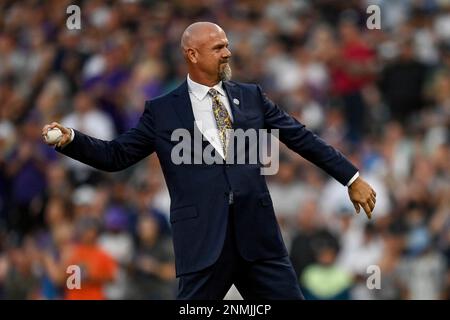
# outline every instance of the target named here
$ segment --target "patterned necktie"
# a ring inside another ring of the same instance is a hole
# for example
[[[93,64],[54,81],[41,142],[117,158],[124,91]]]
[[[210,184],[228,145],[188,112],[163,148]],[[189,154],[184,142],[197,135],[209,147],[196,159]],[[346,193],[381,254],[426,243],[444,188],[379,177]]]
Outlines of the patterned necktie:
[[[219,93],[216,89],[211,88],[208,93],[212,96],[212,107],[217,126],[224,153],[224,157],[226,158],[227,143],[228,143],[227,129],[232,129],[232,123],[231,119],[227,110],[221,101],[219,97]]]

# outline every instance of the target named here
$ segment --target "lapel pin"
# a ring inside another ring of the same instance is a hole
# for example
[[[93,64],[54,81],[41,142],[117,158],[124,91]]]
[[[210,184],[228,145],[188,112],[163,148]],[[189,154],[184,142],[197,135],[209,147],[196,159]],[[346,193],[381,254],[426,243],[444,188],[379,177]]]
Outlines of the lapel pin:
[[[235,99],[234,97],[233,102],[235,105],[239,105],[240,103],[240,102],[236,97]]]

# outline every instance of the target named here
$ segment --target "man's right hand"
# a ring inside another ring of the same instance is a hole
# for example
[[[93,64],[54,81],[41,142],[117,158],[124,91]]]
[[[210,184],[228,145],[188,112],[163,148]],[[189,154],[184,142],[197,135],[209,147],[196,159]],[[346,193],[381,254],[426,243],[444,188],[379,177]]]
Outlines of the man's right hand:
[[[67,144],[71,142],[71,131],[70,129],[63,126],[56,122],[52,122],[51,124],[48,124],[43,127],[42,132],[42,136],[44,140],[44,142],[50,145],[55,145],[58,147],[63,147],[67,145]],[[45,138],[46,135],[49,130],[54,128],[56,128],[60,129],[63,135],[61,139],[55,144],[48,143]]]

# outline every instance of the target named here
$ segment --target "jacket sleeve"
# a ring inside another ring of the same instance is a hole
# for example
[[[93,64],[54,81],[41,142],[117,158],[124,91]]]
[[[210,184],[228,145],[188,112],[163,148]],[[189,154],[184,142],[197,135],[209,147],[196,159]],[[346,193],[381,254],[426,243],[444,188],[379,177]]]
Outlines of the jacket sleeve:
[[[100,170],[112,172],[122,170],[134,164],[154,152],[155,136],[154,119],[151,108],[151,102],[147,101],[145,107],[145,109],[136,126],[111,141],[106,141],[89,136],[78,131],[74,130],[75,134],[73,141],[63,148],[55,148],[58,152],[84,163]]]
[[[345,186],[359,170],[337,150],[309,130],[304,125],[282,110],[265,95],[259,86],[257,86],[258,94],[261,100],[263,108],[266,129],[279,129],[279,138],[287,147],[325,171],[331,176]]]

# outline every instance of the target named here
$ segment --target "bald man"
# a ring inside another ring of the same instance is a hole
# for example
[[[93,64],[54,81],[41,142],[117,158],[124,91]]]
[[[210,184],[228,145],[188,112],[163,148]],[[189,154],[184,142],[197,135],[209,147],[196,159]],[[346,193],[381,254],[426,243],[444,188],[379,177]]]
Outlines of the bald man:
[[[262,164],[236,164],[236,154],[227,154],[234,141],[230,132],[238,130],[278,130],[280,140],[298,154],[315,164],[348,188],[349,197],[358,213],[361,206],[370,218],[375,205],[376,197],[375,191],[359,176],[358,169],[340,153],[308,130],[266,97],[258,85],[230,81],[231,76],[229,43],[225,33],[218,25],[207,22],[197,22],[186,28],[181,39],[181,47],[188,69],[187,79],[174,91],[145,103],[145,110],[136,127],[110,141],[103,141],[86,135],[72,128],[66,128],[55,122],[42,128],[44,136],[50,128],[58,127],[64,134],[56,146],[57,151],[101,170],[116,171],[129,167],[152,153],[157,153],[171,197],[170,219],[172,230],[176,262],[176,271],[179,281],[178,299],[222,299],[233,283],[245,299],[303,299],[297,278],[290,261],[275,216],[271,198],[264,177],[261,173]],[[189,143],[188,159],[204,154],[209,149],[222,160],[211,163],[183,162],[174,159],[173,149],[178,146],[172,135],[182,129],[195,137],[195,133],[200,131],[202,139],[200,151]],[[249,142],[244,151],[250,151]]]

